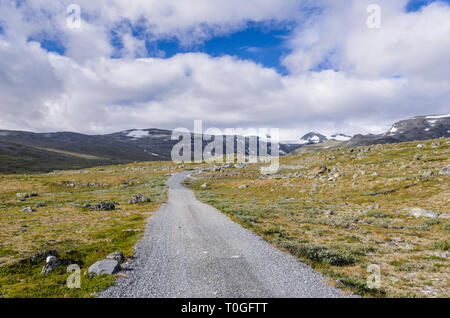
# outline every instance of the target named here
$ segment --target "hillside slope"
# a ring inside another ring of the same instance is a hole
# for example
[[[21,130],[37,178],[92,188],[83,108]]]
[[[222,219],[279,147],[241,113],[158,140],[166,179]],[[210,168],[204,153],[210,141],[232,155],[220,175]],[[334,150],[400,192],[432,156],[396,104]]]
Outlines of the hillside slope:
[[[159,161],[171,161],[171,153],[178,140],[172,140],[172,131],[157,129],[136,129],[105,135],[87,135],[68,132],[46,133],[35,133],[20,131],[12,131],[0,130],[0,173],[23,173],[46,172],[63,169],[77,169],[104,165],[136,162]],[[251,140],[261,141],[258,137],[231,136],[234,140],[234,153],[239,149],[238,145],[242,146],[246,153],[250,154],[249,145]],[[283,156],[299,146],[294,144],[285,145],[281,143],[280,152]],[[197,136],[203,137],[203,150],[212,136]],[[194,134],[191,134],[191,149],[194,149],[193,145]],[[226,142],[224,137],[223,150],[227,150]],[[270,153],[271,146],[270,142],[267,146]],[[262,140],[261,145],[267,145]],[[252,151],[252,155],[257,154]],[[257,153],[261,150],[258,148]]]

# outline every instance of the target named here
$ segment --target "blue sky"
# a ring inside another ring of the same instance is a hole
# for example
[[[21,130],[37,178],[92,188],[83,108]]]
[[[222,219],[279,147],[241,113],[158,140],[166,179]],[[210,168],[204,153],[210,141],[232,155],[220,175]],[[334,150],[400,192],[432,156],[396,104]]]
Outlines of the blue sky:
[[[120,31],[124,26],[130,29],[134,37],[145,40],[146,46],[146,55],[141,57],[154,57],[169,58],[179,53],[198,52],[204,53],[214,57],[219,57],[225,55],[233,56],[239,59],[249,60],[268,68],[273,68],[282,75],[287,75],[287,69],[280,63],[282,58],[291,52],[285,41],[296,26],[294,22],[287,22],[274,24],[247,22],[245,26],[232,33],[218,36],[214,36],[201,42],[183,46],[176,37],[153,40],[140,24],[133,25],[126,21],[122,21],[111,31],[110,38],[111,44],[116,48],[116,52],[112,54],[111,58],[121,58],[120,50],[123,46],[120,40]],[[31,40],[40,42],[42,47],[49,51],[64,55],[66,50],[59,38],[44,33],[28,38]],[[450,0],[411,0],[405,8],[405,12],[414,12],[431,3],[438,1],[445,2],[450,4]],[[325,59],[312,71],[317,71],[334,68],[329,59]],[[3,28],[0,24],[0,34]],[[317,13],[312,9],[311,14]]]
[[[219,57],[225,55],[235,56],[240,59],[251,60],[266,67],[275,68],[281,73],[286,72],[279,62],[281,57],[289,53],[289,49],[285,44],[285,40],[292,30],[292,25],[289,24],[272,27],[252,23],[248,23],[246,28],[237,32],[228,35],[216,37],[205,41],[204,43],[195,44],[190,46],[183,46],[175,39],[150,42],[147,45],[149,52],[153,52],[157,49],[165,52],[165,57],[170,57],[178,53],[195,52],[202,52],[214,57]]]
[[[286,39],[295,27],[295,22],[275,23],[257,23],[249,21],[237,31],[227,34],[215,36],[211,36],[205,40],[195,42],[187,45],[183,44],[175,37],[171,37],[153,40],[150,35],[146,33],[145,28],[139,24],[133,25],[127,21],[123,21],[111,31],[111,42],[117,50],[112,58],[121,58],[120,51],[123,46],[120,35],[123,28],[129,29],[135,38],[145,41],[146,47],[147,55],[142,57],[151,57],[170,58],[177,54],[194,52],[207,54],[213,57],[218,57],[226,55],[233,56],[240,59],[247,60],[251,60],[265,67],[274,68],[281,73],[286,73],[285,68],[281,66],[279,62],[281,57],[289,53],[289,49],[285,44]],[[64,51],[62,46],[54,42],[43,43],[50,50],[60,53]]]
[[[413,12],[421,9],[422,7],[434,2],[439,1],[437,0],[410,0],[406,8],[406,11],[409,12]],[[445,2],[450,4],[450,0],[440,0],[441,2]]]

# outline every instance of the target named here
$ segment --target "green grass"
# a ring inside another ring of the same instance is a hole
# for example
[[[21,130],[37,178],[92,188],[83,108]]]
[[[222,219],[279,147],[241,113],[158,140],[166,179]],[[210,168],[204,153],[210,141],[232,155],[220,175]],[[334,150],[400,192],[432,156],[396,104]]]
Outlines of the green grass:
[[[134,247],[143,234],[148,217],[167,200],[165,181],[176,169],[174,164],[157,162],[92,168],[81,171],[63,171],[55,173],[35,175],[0,175],[0,225],[2,229],[0,236],[0,297],[53,297],[95,297],[98,293],[114,283],[117,276],[90,277],[84,274],[91,265],[115,251],[122,251],[128,260],[134,253]],[[53,249],[57,250],[64,265],[49,275],[40,275],[45,260],[40,260],[38,264],[32,264],[26,260],[35,254]],[[79,264],[81,271],[81,289],[69,289],[66,284],[67,279],[71,273],[67,273],[68,264]],[[118,203],[115,211],[96,211],[79,207],[75,204],[96,204],[101,201]],[[133,205],[128,203],[132,196],[138,193],[148,196],[153,202]],[[39,196],[21,200],[15,194],[20,192],[24,193],[37,192]],[[21,212],[22,208],[28,206],[33,207],[35,212]],[[36,203],[44,203],[46,207],[36,208]]]

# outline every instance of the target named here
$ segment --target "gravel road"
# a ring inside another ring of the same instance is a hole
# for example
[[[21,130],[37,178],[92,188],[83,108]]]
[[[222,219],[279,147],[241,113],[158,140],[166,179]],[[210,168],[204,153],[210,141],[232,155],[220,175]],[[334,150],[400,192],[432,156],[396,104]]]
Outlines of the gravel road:
[[[319,274],[292,256],[276,249],[252,232],[231,221],[228,217],[213,208],[198,201],[192,192],[180,184],[189,173],[175,174],[168,182],[169,190],[169,201],[149,221],[143,239],[137,244],[135,259],[124,267],[125,278],[119,278],[116,285],[102,293],[101,297],[115,298],[119,297],[160,298],[263,298],[346,297],[341,291],[328,285]]]

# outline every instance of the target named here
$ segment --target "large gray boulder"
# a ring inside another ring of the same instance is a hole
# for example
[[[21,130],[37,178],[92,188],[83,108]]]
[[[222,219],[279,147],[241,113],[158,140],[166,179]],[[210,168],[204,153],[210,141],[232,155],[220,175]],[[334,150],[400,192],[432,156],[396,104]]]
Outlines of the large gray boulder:
[[[119,263],[117,260],[105,259],[106,260],[102,260],[95,263],[89,268],[87,273],[94,276],[101,275],[112,275],[118,272],[121,268]]]

